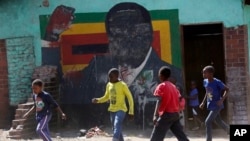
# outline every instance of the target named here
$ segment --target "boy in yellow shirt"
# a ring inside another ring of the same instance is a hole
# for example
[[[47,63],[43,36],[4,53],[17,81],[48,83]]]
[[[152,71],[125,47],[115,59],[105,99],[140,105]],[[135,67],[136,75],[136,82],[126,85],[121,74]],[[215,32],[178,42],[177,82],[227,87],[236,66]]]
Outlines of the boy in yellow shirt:
[[[118,69],[114,68],[113,68],[108,72],[109,80],[109,81],[106,86],[106,90],[104,96],[100,98],[93,98],[92,101],[94,103],[103,103],[108,101],[109,99],[110,104],[108,110],[110,112],[110,116],[111,122],[113,129],[113,137],[112,141],[124,141],[124,139],[122,133],[122,124],[125,117],[127,111],[128,111],[125,98],[129,99],[128,100],[129,106],[129,110],[128,114],[132,120],[134,113],[134,104],[132,95],[126,83],[120,80],[119,79],[119,73]]]

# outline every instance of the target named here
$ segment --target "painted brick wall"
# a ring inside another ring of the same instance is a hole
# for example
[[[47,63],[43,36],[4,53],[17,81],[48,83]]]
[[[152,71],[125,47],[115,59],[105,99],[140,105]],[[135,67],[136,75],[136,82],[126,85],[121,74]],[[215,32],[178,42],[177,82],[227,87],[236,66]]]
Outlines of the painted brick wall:
[[[227,85],[228,85],[230,89],[229,97],[229,106],[228,106],[230,122],[233,124],[247,124],[248,122],[247,105],[247,96],[248,90],[247,92],[248,72],[248,59],[247,54],[248,50],[247,30],[247,26],[240,26],[238,27],[230,28],[226,28],[225,31],[225,54]]]
[[[8,110],[9,105],[8,90],[8,81],[7,72],[8,74],[7,62],[6,51],[5,40],[0,40],[0,128],[5,128],[7,124],[9,112]]]
[[[10,105],[16,105],[20,103],[26,102],[27,98],[31,96],[31,77],[35,67],[34,47],[33,44],[33,37],[22,37],[20,38],[16,38],[6,39],[7,56],[8,68],[9,91]]]

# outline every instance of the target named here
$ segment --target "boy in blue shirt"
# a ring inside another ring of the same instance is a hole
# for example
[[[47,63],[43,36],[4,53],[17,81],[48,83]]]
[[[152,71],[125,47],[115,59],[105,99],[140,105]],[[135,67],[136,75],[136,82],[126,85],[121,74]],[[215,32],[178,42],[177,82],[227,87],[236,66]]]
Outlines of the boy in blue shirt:
[[[201,119],[199,104],[200,104],[199,101],[199,93],[197,87],[196,81],[192,80],[190,84],[192,85],[190,87],[191,89],[189,94],[190,95],[185,98],[189,99],[189,105],[192,111],[193,116],[195,124],[195,127],[191,130],[198,130],[203,124],[202,117]]]
[[[220,116],[220,112],[224,107],[223,103],[227,96],[229,89],[222,81],[216,78],[214,78],[214,67],[212,66],[205,66],[202,72],[204,80],[203,81],[203,85],[206,90],[206,93],[204,98],[201,104],[200,103],[200,108],[203,109],[206,101],[207,103],[207,108],[209,111],[209,113],[205,121],[206,131],[206,141],[212,141],[212,122],[215,122],[220,126],[228,133],[229,133],[229,125],[224,122],[221,118]],[[221,95],[223,91],[223,95],[221,97]]]
[[[34,105],[28,112],[23,115],[23,118],[26,118],[29,114],[35,110],[36,112],[36,119],[38,123],[37,126],[36,131],[44,141],[52,141],[51,136],[50,138],[49,128],[48,124],[52,116],[52,114],[51,107],[55,108],[61,113],[62,119],[66,119],[66,115],[64,114],[59,106],[56,102],[51,96],[51,95],[44,91],[43,90],[43,81],[39,79],[37,79],[32,82],[32,86],[33,94]]]

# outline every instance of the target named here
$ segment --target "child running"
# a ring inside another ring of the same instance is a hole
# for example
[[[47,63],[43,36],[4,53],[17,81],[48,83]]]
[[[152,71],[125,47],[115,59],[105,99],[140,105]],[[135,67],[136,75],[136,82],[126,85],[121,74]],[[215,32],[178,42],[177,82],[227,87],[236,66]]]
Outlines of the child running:
[[[214,67],[212,66],[206,66],[202,71],[204,80],[203,81],[203,85],[206,90],[206,93],[202,102],[200,105],[200,108],[203,109],[206,101],[207,103],[207,108],[209,111],[209,113],[205,121],[206,131],[206,141],[212,141],[212,123],[214,122],[218,124],[220,126],[229,134],[229,125],[224,122],[221,118],[220,116],[220,112],[224,107],[223,103],[227,96],[229,89],[222,81],[216,78],[214,78]],[[223,95],[222,93],[223,91]]]
[[[59,111],[61,115],[64,120],[66,119],[66,116],[62,111],[60,107],[57,103],[51,96],[50,94],[44,91],[43,90],[43,81],[39,79],[35,79],[32,83],[33,95],[34,105],[28,112],[23,115],[23,118],[26,118],[29,114],[35,110],[36,112],[36,118],[38,125],[37,123],[36,131],[38,134],[43,140],[44,141],[52,141],[49,131],[49,122],[52,116],[52,111],[51,107],[56,108],[58,112]]]
[[[124,81],[119,80],[119,72],[117,68],[113,68],[108,72],[109,80],[109,81],[106,86],[106,91],[103,97],[99,98],[93,98],[92,101],[94,103],[103,103],[108,101],[109,99],[110,105],[107,111],[110,111],[110,116],[111,122],[113,129],[113,137],[112,141],[124,141],[123,135],[122,132],[122,124],[127,112],[126,100],[125,98],[129,99],[128,100],[129,106],[129,111],[128,113],[130,117],[130,119],[133,119],[134,111],[134,104],[132,95],[128,88],[128,87]]]
[[[179,99],[180,95],[179,92],[174,84],[167,79],[171,76],[171,71],[169,67],[165,66],[161,67],[158,74],[159,74],[159,78],[161,82],[156,88],[154,94],[158,98],[155,109],[153,121],[154,123],[154,128],[151,135],[150,141],[163,141],[168,130],[170,129],[175,136],[176,136],[179,141],[189,141],[183,130],[182,126],[180,122],[180,117],[179,113],[180,109],[179,104]]]

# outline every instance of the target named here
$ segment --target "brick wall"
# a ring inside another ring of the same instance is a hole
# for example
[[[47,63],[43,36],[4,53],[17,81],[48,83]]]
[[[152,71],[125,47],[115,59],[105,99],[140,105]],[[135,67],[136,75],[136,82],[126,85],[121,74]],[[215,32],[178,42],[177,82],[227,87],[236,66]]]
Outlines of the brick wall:
[[[227,28],[225,30],[225,59],[227,83],[230,89],[228,100],[229,101],[228,106],[229,116],[231,124],[246,124],[248,123],[247,104],[247,93],[249,93],[247,90],[248,74],[247,76],[248,68],[248,47],[247,26],[241,26],[237,27]]]
[[[6,51],[5,40],[0,40],[0,128],[4,128],[8,125],[9,107],[8,89],[8,81],[7,72],[8,74],[7,62]]]
[[[32,96],[31,95],[31,78],[33,71],[35,67],[34,46],[33,45],[33,37],[22,37],[20,38],[16,38],[6,39],[7,58],[8,66],[9,95],[10,101],[10,105],[14,106],[27,101],[28,97]]]

